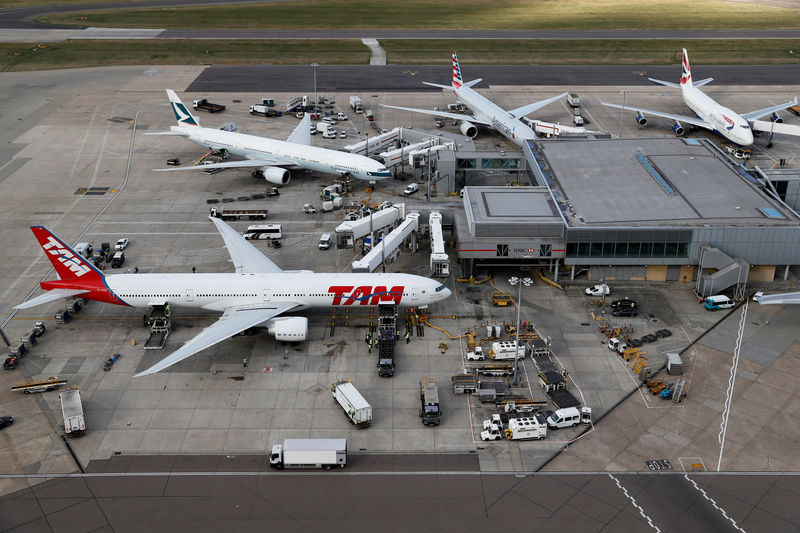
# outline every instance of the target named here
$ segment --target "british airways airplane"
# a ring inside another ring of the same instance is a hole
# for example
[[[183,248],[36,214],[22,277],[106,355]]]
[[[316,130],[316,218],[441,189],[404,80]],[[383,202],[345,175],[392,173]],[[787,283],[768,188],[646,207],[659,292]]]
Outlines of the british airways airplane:
[[[281,315],[314,307],[355,307],[376,306],[383,303],[405,306],[422,306],[445,300],[452,292],[439,282],[419,276],[399,273],[316,273],[307,270],[284,271],[220,219],[211,218],[226,244],[235,267],[235,273],[187,274],[118,274],[106,276],[43,226],[32,226],[31,230],[54,267],[59,279],[40,283],[41,288],[47,292],[15,307],[24,309],[70,297],[77,297],[125,306],[144,308],[155,305],[196,308],[222,312],[221,317],[173,353],[135,377],[156,373],[232,336],[253,327],[265,327],[278,341],[305,341],[309,323],[306,317]]]
[[[171,127],[169,132],[154,132],[147,135],[167,135],[182,136],[193,142],[213,150],[223,150],[231,154],[245,158],[244,160],[166,169],[154,169],[160,171],[241,168],[253,168],[269,182],[278,185],[286,185],[291,179],[289,168],[300,168],[371,181],[381,180],[392,177],[391,171],[381,163],[367,157],[310,145],[310,115],[306,114],[287,140],[283,141],[200,126],[198,120],[188,110],[174,91],[167,89],[167,93],[178,124]]]
[[[753,130],[770,132],[769,122],[758,121],[756,120],[771,114],[770,120],[777,123],[783,122],[776,112],[798,104],[797,98],[790,102],[743,114],[739,114],[721,105],[698,89],[714,79],[708,78],[694,82],[692,76],[687,51],[683,48],[682,57],[682,73],[679,84],[648,78],[652,82],[681,90],[684,102],[697,116],[692,117],[650,110],[630,105],[624,107],[637,111],[636,121],[641,127],[647,124],[646,114],[671,119],[674,123],[672,128],[676,135],[681,136],[686,132],[681,123],[686,123],[709,130],[740,146],[750,146],[754,143]],[[623,109],[622,105],[600,102],[605,106]],[[791,133],[782,127],[781,133]]]
[[[587,132],[584,128],[567,126],[528,119],[525,116],[566,96],[569,93],[563,93],[557,96],[508,111],[503,109],[471,88],[471,87],[483,80],[479,78],[468,82],[463,82],[456,52],[452,50],[453,73],[450,87],[433,83],[422,82],[427,85],[454,91],[459,101],[472,111],[472,116],[461,114],[388,105],[381,105],[384,107],[432,115],[461,121],[460,130],[463,135],[473,138],[477,136],[477,124],[491,127],[515,144],[522,147],[526,141],[537,139],[536,132],[554,135],[565,133],[582,134]]]

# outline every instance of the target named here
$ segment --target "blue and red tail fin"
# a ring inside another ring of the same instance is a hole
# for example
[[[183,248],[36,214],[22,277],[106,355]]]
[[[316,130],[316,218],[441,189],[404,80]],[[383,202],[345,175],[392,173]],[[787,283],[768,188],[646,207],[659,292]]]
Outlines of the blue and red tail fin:
[[[692,87],[693,85],[691,74],[691,70],[688,57],[688,54],[685,47],[682,52],[682,73],[680,81],[680,87]]]
[[[95,285],[98,281],[102,282],[104,275],[83,257],[46,228],[42,226],[31,226],[31,230],[55,269],[60,279],[65,281],[80,280],[82,285]]]
[[[463,85],[463,81],[456,53],[455,51],[452,51],[453,76],[452,77],[452,87],[455,89],[459,89]]]
[[[179,125],[186,125],[199,126],[199,122],[189,111],[174,91],[170,89],[166,89],[170,103],[177,121]]]

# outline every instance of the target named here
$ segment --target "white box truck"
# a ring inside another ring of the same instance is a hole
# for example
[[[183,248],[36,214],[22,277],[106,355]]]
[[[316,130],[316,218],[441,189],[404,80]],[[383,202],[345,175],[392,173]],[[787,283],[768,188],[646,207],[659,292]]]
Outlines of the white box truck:
[[[85,421],[79,392],[76,388],[66,390],[60,393],[59,396],[61,403],[63,419],[64,419],[65,433],[69,436],[75,436],[82,435],[85,431]]]
[[[332,395],[335,400],[344,410],[349,420],[359,428],[365,428],[372,424],[372,407],[363,397],[349,380],[339,380],[332,385]]]
[[[544,439],[547,433],[547,423],[542,423],[535,417],[523,417],[509,420],[505,433],[506,437],[511,440]]]
[[[363,113],[363,104],[361,98],[357,96],[350,96],[349,101],[350,99],[350,105],[352,109],[353,109],[355,113]]]
[[[515,341],[500,341],[492,343],[492,348],[489,354],[490,358],[497,360],[514,360],[515,348],[517,348]],[[524,343],[519,343],[518,348],[518,359],[525,359],[526,347]]]
[[[282,444],[273,444],[270,456],[270,466],[277,469],[290,468],[323,468],[328,470],[337,465],[342,468],[346,466],[347,443],[346,439],[285,439]]]

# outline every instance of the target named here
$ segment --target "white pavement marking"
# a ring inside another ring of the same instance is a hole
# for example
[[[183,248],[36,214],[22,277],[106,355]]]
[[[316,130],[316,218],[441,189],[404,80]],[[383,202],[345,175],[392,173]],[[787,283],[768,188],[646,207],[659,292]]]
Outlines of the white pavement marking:
[[[695,481],[686,474],[683,475],[687,481],[691,482],[695,489],[699,491],[703,496],[707,500],[711,503],[714,508],[721,512],[724,518],[731,522],[731,523],[735,529],[744,533],[746,533],[744,529],[738,526],[738,525],[732,518],[728,516],[725,510],[718,506],[714,499],[709,497],[705,490],[699,487]]]
[[[362,38],[362,43],[369,48],[371,54],[370,61],[370,65],[387,65],[387,55],[385,50],[378,43],[377,39],[371,38]]]
[[[626,497],[630,500],[632,505],[638,509],[641,516],[647,521],[651,528],[660,533],[661,530],[655,525],[653,523],[650,517],[646,515],[642,507],[638,505],[634,497],[629,494],[626,488],[621,485],[617,478],[616,478],[611,474],[609,472],[608,476],[615,481],[616,485],[623,491]]]

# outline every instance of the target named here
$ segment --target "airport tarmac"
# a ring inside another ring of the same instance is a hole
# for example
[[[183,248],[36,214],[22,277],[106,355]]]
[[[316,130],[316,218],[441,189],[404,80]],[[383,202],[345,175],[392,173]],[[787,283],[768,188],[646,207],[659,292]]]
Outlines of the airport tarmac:
[[[636,377],[621,359],[604,347],[579,281],[560,292],[539,281],[523,290],[521,315],[552,341],[554,354],[571,375],[573,391],[592,407],[596,425],[552,432],[544,442],[480,442],[476,431],[494,410],[449,390],[450,377],[460,370],[467,342],[432,329],[399,346],[395,377],[380,379],[363,339],[370,317],[366,311],[310,311],[309,341],[296,346],[284,345],[265,335],[232,338],[158,375],[131,378],[212,322],[213,314],[176,311],[166,349],[145,352],[142,311],[91,302],[69,323],[57,326],[52,315],[63,306],[55,303],[12,315],[12,307],[34,293],[51,268],[27,226],[41,223],[69,242],[130,240],[125,267],[155,272],[231,272],[227,250],[206,216],[210,199],[237,198],[263,193],[266,184],[245,171],[156,173],[173,156],[187,163],[201,156],[204,150],[184,139],[144,135],[168,129],[173,120],[163,88],[172,87],[188,102],[201,96],[229,107],[223,114],[197,114],[202,125],[215,126],[234,120],[242,132],[284,138],[299,122],[292,116],[271,119],[249,116],[247,107],[268,95],[282,103],[297,93],[185,93],[204,67],[129,67],[42,73],[6,73],[0,81],[5,98],[0,111],[0,208],[4,214],[0,246],[12,252],[0,258],[0,323],[9,338],[18,339],[38,320],[45,319],[49,330],[17,370],[0,374],[0,403],[17,421],[0,432],[0,472],[24,477],[0,477],[0,494],[15,494],[45,479],[26,476],[77,472],[79,468],[63,444],[58,392],[26,396],[9,390],[22,377],[61,375],[80,387],[88,428],[86,436],[69,440],[80,466],[90,472],[101,461],[125,457],[240,456],[262,458],[271,444],[287,437],[347,437],[354,458],[387,455],[452,454],[476,457],[479,472],[526,476],[540,469],[565,472],[648,472],[648,460],[668,459],[674,471],[715,470],[720,447],[716,440],[738,315],[706,312],[696,301],[688,284],[628,282],[614,287],[615,294],[641,300],[644,315],[629,321],[638,335],[667,327],[674,335],[646,348],[653,364],[711,330],[685,354],[691,377],[689,396],[680,404],[656,401],[637,391]],[[793,478],[776,473],[798,470],[796,358],[800,356],[795,308],[751,304],[730,423],[723,471],[774,471],[782,483],[797,487]],[[285,236],[280,250],[257,244],[281,268],[341,272],[357,257],[353,249],[318,250],[315,240],[341,223],[343,212],[302,214],[303,203],[319,203],[319,192],[331,179],[298,172],[278,197],[246,201],[246,207],[268,207],[272,223],[282,223]],[[514,321],[515,308],[492,308],[489,299],[494,287],[516,294],[506,281],[519,270],[495,269],[492,281],[477,285],[456,284],[457,273],[444,281],[455,296],[431,309],[431,323],[455,336],[476,325]],[[432,129],[429,117],[381,108],[378,103],[431,108],[452,102],[448,93],[364,92],[383,129],[407,124]],[[354,430],[328,393],[331,382],[349,376],[375,409],[372,428]],[[711,96],[746,111],[792,98],[797,87],[771,87],[767,101],[756,87],[708,87]],[[590,128],[618,133],[619,112],[598,105],[601,99],[619,100],[618,87],[579,87]],[[442,425],[425,428],[418,419],[418,379],[423,373],[436,376],[443,408]],[[503,107],[514,107],[576,87],[517,87],[497,87],[486,92]],[[686,114],[678,96],[654,87],[632,89],[627,102]],[[427,206],[423,192],[407,200],[400,193],[413,177],[380,183],[369,201],[406,201],[409,208]],[[772,150],[755,147],[753,159],[765,167],[784,157],[790,167],[799,146],[778,137]],[[387,270],[428,275],[427,255],[403,253]],[[626,111],[623,137],[668,135],[669,122],[639,129]],[[352,117],[348,139],[312,139],[315,144],[336,147],[353,142],[353,136],[367,128],[364,118]],[[571,118],[566,103],[543,108],[535,118],[565,123]],[[482,130],[477,147],[513,149],[506,141]],[[526,391],[541,395],[529,362],[524,360]],[[459,209],[459,197],[439,196],[431,200],[440,209]],[[758,508],[773,517],[796,523],[796,511]],[[346,112],[347,93],[324,92]],[[357,183],[345,202],[362,200],[365,184]],[[112,353],[122,354],[110,371],[102,371],[102,362]],[[231,223],[241,231],[249,222]]]

